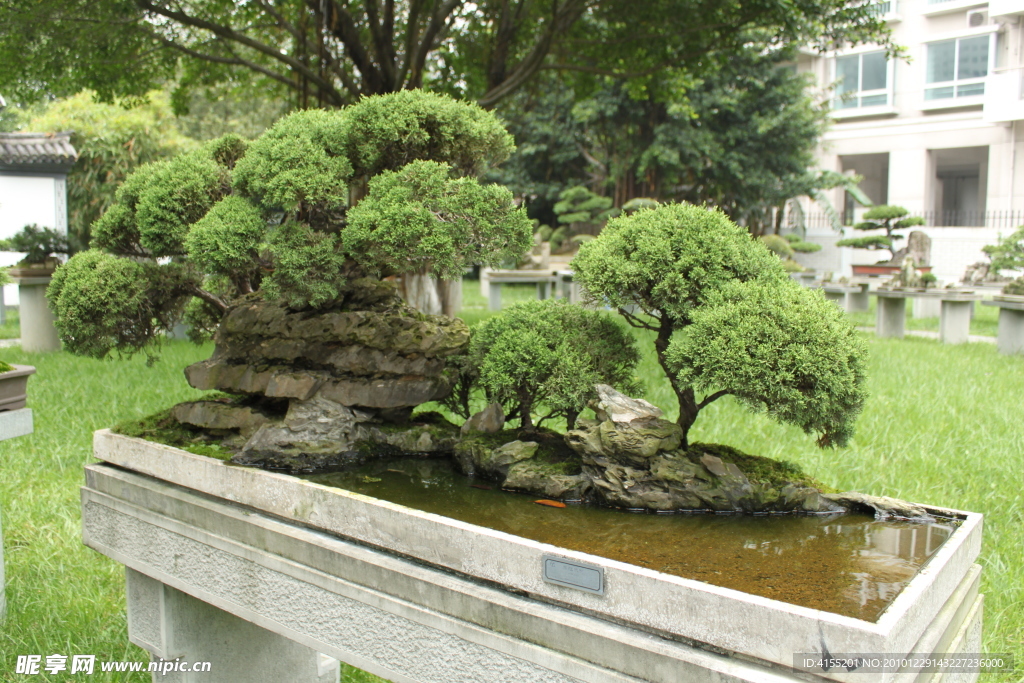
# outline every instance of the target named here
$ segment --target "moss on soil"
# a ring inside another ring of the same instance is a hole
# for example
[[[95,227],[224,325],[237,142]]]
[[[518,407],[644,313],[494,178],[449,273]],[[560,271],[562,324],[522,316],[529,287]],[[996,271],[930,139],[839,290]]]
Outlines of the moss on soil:
[[[456,448],[477,444],[483,447],[492,449],[517,440],[538,442],[538,449],[531,462],[538,466],[548,470],[554,475],[576,475],[582,472],[582,458],[566,444],[563,435],[553,430],[542,428],[537,428],[529,431],[520,429],[507,429],[494,433],[477,433],[464,437]]]
[[[824,484],[803,472],[798,465],[786,461],[776,460],[762,456],[746,454],[731,447],[719,444],[694,443],[690,445],[686,452],[687,457],[694,463],[699,463],[702,456],[706,454],[717,457],[726,463],[734,463],[750,480],[765,483],[774,488],[781,488],[789,484],[814,488],[824,493],[838,493],[837,489]]]
[[[131,420],[120,423],[110,429],[115,433],[140,438],[178,448],[195,454],[228,461],[234,453],[219,444],[220,439],[197,428],[178,422],[171,414],[170,408],[137,420]],[[208,400],[221,400],[221,397],[210,396]]]

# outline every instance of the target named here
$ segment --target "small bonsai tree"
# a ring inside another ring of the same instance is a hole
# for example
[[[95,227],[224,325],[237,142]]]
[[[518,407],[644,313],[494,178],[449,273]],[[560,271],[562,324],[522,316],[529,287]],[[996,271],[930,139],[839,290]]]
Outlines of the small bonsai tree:
[[[791,234],[784,236],[772,234],[761,236],[759,239],[768,249],[779,257],[785,270],[789,272],[801,272],[805,269],[793,258],[796,252],[807,253],[815,252],[821,249],[821,245],[803,241],[799,235]]]
[[[801,287],[787,276],[778,258],[720,212],[687,204],[669,204],[610,220],[600,237],[582,246],[572,265],[577,278],[594,300],[615,306],[631,325],[653,332],[656,354],[678,399],[683,444],[700,411],[724,395],[732,395],[749,408],[766,411],[773,418],[798,425],[806,431],[818,433],[820,446],[845,445],[851,437],[853,423],[864,402],[864,348],[846,317],[819,292]]]
[[[559,195],[559,201],[553,206],[559,225],[550,238],[553,250],[563,249],[567,244],[576,245],[593,237],[609,218],[620,214],[619,210],[612,207],[613,202],[611,198],[599,196],[583,186],[573,186],[562,191]]]
[[[908,217],[909,211],[903,207],[891,205],[879,205],[871,208],[862,215],[866,220],[853,226],[855,230],[863,231],[872,230],[884,230],[886,235],[874,235],[844,239],[837,242],[837,246],[849,246],[855,248],[871,250],[879,250],[884,249],[890,252],[890,260],[895,258],[894,242],[904,238],[902,234],[898,234],[894,231],[909,227],[923,225],[925,221],[920,217]]]
[[[181,318],[183,311],[195,330],[211,332],[232,304],[253,295],[284,302],[293,309],[314,311],[342,303],[347,285],[359,279],[429,269],[442,278],[459,277],[467,263],[495,264],[518,257],[530,244],[531,224],[505,188],[478,183],[473,176],[508,156],[513,142],[494,115],[476,106],[416,90],[364,99],[340,111],[305,111],[286,116],[253,143],[229,135],[186,154],[139,168],[118,190],[114,205],[94,224],[92,249],[74,256],[56,274],[48,292],[64,345],[73,352],[102,358],[114,349],[130,353],[144,348]]]
[[[43,264],[49,259],[60,254],[67,254],[69,250],[67,237],[51,228],[40,228],[37,224],[25,225],[22,230],[11,237],[0,241],[0,251],[19,252],[25,252],[26,256],[22,259],[21,264]]]
[[[634,393],[641,391],[633,372],[640,358],[635,340],[605,313],[586,309],[560,300],[544,300],[517,304],[484,321],[474,328],[469,350],[462,362],[461,393],[458,385],[448,406],[464,416],[469,416],[468,397],[472,387],[482,388],[488,402],[501,403],[506,415],[520,417],[520,428],[530,430],[549,419],[564,416],[570,429],[574,427],[579,414],[595,395],[594,384],[609,384]],[[535,422],[533,416],[543,408],[548,412]]]

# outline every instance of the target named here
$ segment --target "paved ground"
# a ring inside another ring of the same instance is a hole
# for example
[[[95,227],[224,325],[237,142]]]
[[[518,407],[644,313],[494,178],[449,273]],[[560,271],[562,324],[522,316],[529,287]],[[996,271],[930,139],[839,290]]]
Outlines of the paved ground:
[[[907,330],[904,335],[922,337],[934,339],[939,339],[941,335],[937,332],[931,331],[911,330]],[[986,343],[995,344],[997,340],[995,337],[975,335],[969,335],[968,340],[972,343]],[[857,330],[873,333],[875,332],[875,327],[858,327]]]

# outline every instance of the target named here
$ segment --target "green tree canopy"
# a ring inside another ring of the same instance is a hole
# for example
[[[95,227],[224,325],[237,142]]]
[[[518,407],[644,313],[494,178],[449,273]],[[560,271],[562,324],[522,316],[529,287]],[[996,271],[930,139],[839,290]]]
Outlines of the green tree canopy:
[[[144,100],[129,107],[95,101],[92,92],[83,92],[69,98],[48,103],[42,111],[22,121],[22,128],[34,132],[72,132],[71,142],[80,156],[68,176],[68,231],[72,250],[85,249],[90,241],[90,226],[114,203],[116,190],[130,173],[144,164],[170,157],[196,144],[180,133],[166,94],[158,92],[148,93]]]
[[[533,415],[545,407],[548,412],[540,421],[556,416],[565,417],[570,429],[574,426],[578,415],[596,395],[594,385],[600,383],[616,386],[622,390],[636,392],[639,386],[633,375],[639,356],[635,340],[605,313],[590,310],[558,300],[547,300],[517,304],[484,321],[474,329],[468,356],[469,373],[486,394],[488,401],[501,403],[507,415],[519,416],[522,428],[533,428]]]
[[[186,104],[189,89],[245,82],[254,90],[289,93],[300,107],[345,105],[363,96],[426,86],[468,96],[490,107],[545,70],[602,74],[622,78],[642,78],[672,65],[698,69],[749,43],[754,30],[757,44],[768,50],[787,44],[804,44],[825,50],[841,44],[880,41],[891,48],[885,23],[866,3],[843,0],[795,3],[778,0],[662,0],[640,3],[629,0],[488,0],[472,3],[461,0],[360,0],[356,2],[298,0],[235,2],[223,0],[11,0],[0,5],[0,63],[18,66],[0,71],[0,89],[17,101],[37,99],[44,94],[68,95],[90,87],[105,97],[142,94],[156,85],[178,78],[177,105]]]
[[[749,406],[767,410],[769,415],[820,433],[820,445],[844,445],[852,433],[852,423],[863,402],[863,352],[848,321],[833,310],[819,292],[804,289],[787,277],[778,258],[719,211],[686,204],[667,204],[610,220],[600,236],[582,246],[572,265],[578,280],[595,300],[616,307],[630,324],[654,332],[656,353],[679,401],[679,424],[686,435],[702,409],[724,395],[733,395]]]
[[[169,160],[145,165],[126,179],[110,209],[95,223],[93,249],[75,256],[58,271],[48,293],[64,343],[73,352],[102,357],[114,349],[130,353],[141,349],[189,310],[196,325],[213,326],[233,302],[256,293],[300,309],[319,309],[339,301],[349,280],[370,275],[386,275],[430,267],[443,277],[457,277],[472,260],[494,265],[522,254],[530,246],[531,225],[505,188],[482,184],[464,173],[507,154],[512,143],[495,118],[475,105],[456,103],[444,96],[412,91],[368,98],[337,112],[309,111],[289,115],[250,144],[231,134]],[[420,126],[406,122],[399,129],[383,115],[375,129],[365,110],[388,111],[387,102],[424,113]],[[369,158],[381,171],[369,179],[369,195],[349,208],[353,168],[365,168]],[[389,139],[396,134],[419,140],[407,156],[380,154],[380,149],[398,149]],[[457,142],[446,136],[439,120],[464,133]]]
[[[808,94],[806,78],[782,66],[793,55],[790,49],[765,53],[754,40],[748,49],[735,51],[728,63],[700,70],[700,79],[682,70],[666,70],[639,83],[601,78],[586,86],[577,79],[551,77],[517,94],[499,109],[509,120],[519,148],[509,163],[497,171],[497,179],[531,201],[531,215],[550,224],[557,184],[584,184],[610,198],[618,208],[637,197],[712,204],[758,233],[770,226],[770,212],[791,197],[810,192],[815,176],[807,172],[827,119],[827,109]],[[579,91],[586,95],[575,100],[571,95]]]

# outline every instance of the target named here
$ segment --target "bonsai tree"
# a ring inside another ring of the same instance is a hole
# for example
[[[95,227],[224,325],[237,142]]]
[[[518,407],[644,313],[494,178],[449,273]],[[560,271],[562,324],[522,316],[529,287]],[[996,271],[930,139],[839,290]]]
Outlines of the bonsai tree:
[[[609,218],[619,214],[619,210],[612,207],[612,198],[599,196],[582,186],[573,186],[562,191],[559,195],[559,201],[553,206],[559,225],[550,238],[553,250],[563,248],[567,242],[578,244],[591,238]]]
[[[989,271],[993,274],[998,275],[1002,269],[1024,270],[1024,226],[1020,226],[1015,232],[999,241],[996,245],[987,245],[981,249],[990,257]],[[1020,277],[1004,286],[1003,294],[1024,295],[1024,277]]]
[[[0,241],[0,250],[14,252],[25,252],[26,256],[21,260],[20,265],[31,265],[43,264],[58,254],[67,254],[69,250],[67,237],[50,228],[41,228],[35,224],[25,226],[22,230],[11,237]]]
[[[93,226],[92,249],[76,255],[57,271],[48,293],[66,349],[99,358],[114,350],[130,353],[143,349],[185,315],[195,331],[210,333],[233,304],[253,295],[283,302],[293,309],[314,312],[344,303],[346,288],[359,279],[427,269],[441,277],[454,278],[470,263],[496,264],[519,256],[530,244],[531,224],[506,189],[474,180],[489,165],[502,161],[512,149],[512,139],[493,115],[476,106],[417,90],[367,98],[340,111],[309,110],[286,116],[251,144],[236,136],[226,136],[170,160],[149,164],[134,172],[117,191],[114,204]]]
[[[571,266],[592,299],[616,307],[630,325],[653,332],[657,357],[677,397],[684,445],[700,411],[722,396],[731,395],[752,410],[766,411],[771,417],[819,434],[819,446],[846,445],[852,434],[853,423],[864,402],[864,349],[847,318],[819,292],[801,287],[787,276],[778,258],[719,211],[686,204],[668,204],[610,220],[600,236],[582,246]]]
[[[549,412],[536,422],[536,426],[553,417],[564,417],[570,430],[574,427],[579,414],[595,395],[594,384],[610,384],[635,393],[640,388],[633,375],[639,356],[635,340],[604,313],[590,310],[557,299],[516,304],[475,327],[464,366],[464,373],[470,383],[483,389],[488,401],[502,404],[505,414],[519,417],[521,429],[534,429],[533,415],[544,405]],[[468,405],[458,410],[468,417]]]
[[[909,227],[923,225],[925,221],[920,217],[907,217],[909,211],[903,207],[891,205],[879,205],[871,208],[862,215],[866,220],[853,226],[855,230],[863,231],[874,230],[884,230],[886,234],[843,239],[836,242],[837,246],[848,246],[856,248],[871,250],[888,250],[890,254],[890,260],[895,258],[894,242],[904,238],[902,234],[898,234],[894,231]]]

